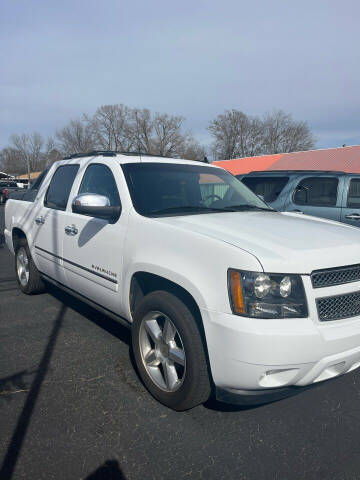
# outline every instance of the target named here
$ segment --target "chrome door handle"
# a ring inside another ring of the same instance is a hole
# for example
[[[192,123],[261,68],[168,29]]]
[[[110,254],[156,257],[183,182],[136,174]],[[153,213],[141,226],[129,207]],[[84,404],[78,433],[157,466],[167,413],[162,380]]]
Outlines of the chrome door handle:
[[[355,220],[360,220],[360,214],[353,213],[353,214],[346,215],[345,217],[346,219]]]
[[[45,223],[45,218],[42,216],[35,218],[35,222],[37,225],[41,225]]]
[[[72,226],[66,226],[65,229],[64,228],[66,234],[70,236],[75,236],[78,232],[78,230],[75,225],[70,225]]]

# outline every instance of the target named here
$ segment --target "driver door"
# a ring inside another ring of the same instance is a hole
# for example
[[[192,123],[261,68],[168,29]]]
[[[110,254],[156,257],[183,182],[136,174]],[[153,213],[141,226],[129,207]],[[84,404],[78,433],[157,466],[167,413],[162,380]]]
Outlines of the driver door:
[[[68,211],[63,243],[64,268],[68,287],[109,310],[116,313],[120,312],[121,305],[120,292],[123,242],[125,238],[125,220],[122,215],[113,225],[106,220]],[[80,186],[75,194],[88,193],[99,194],[108,197],[112,206],[120,206],[120,198],[112,167],[104,164],[93,163],[88,165],[82,178]]]
[[[322,175],[318,176],[305,176],[297,185],[289,204],[286,209],[288,211],[293,211],[310,215],[326,218],[340,222],[341,208],[341,195],[338,193],[341,192],[342,178],[334,175]]]

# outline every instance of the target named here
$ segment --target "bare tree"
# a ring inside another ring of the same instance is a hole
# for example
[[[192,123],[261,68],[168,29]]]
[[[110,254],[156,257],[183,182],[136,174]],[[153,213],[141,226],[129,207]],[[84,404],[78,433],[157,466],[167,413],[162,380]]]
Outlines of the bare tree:
[[[215,158],[228,159],[239,157],[244,157],[262,154],[269,154],[302,150],[307,150],[314,147],[314,138],[306,123],[293,121],[292,116],[281,111],[277,111],[271,114],[267,114],[263,119],[256,117],[250,117],[238,110],[231,110],[217,116],[209,125],[208,129],[213,137],[214,141],[212,147]]]
[[[121,104],[99,106],[93,115],[85,115],[80,119],[72,120],[55,134],[56,142],[51,136],[46,140],[38,133],[19,135],[15,134],[10,137],[10,146],[0,152],[0,162],[15,173],[22,172],[26,169],[29,175],[31,171],[39,170],[59,159],[65,154],[85,153],[96,149],[146,153],[171,157],[180,157],[199,160],[204,158],[206,152],[203,146],[189,133],[183,131],[184,118],[180,116],[157,113],[153,114],[149,109],[130,108]]]
[[[44,146],[44,140],[40,133],[36,132],[28,136],[28,146],[30,157],[30,163],[32,171],[39,171],[43,166],[46,160],[43,150]]]
[[[41,135],[36,132],[30,135],[26,134],[19,135],[15,134],[10,137],[10,146],[4,149],[0,153],[0,161],[4,169],[11,173],[20,174],[27,172],[29,179],[30,177],[30,173],[42,170],[52,162],[61,158],[61,154],[55,147],[54,141],[50,136],[47,140],[46,143]]]
[[[45,160],[46,162],[44,166],[48,166],[57,161],[62,159],[62,155],[60,151],[56,148],[56,144],[54,139],[52,137],[48,137],[46,144],[45,155]]]
[[[210,122],[208,129],[214,138],[213,149],[216,157],[224,159],[239,157],[253,156],[261,152],[262,139],[263,135],[263,128],[262,123],[257,117],[249,117],[241,111],[233,109],[217,116],[214,120]]]
[[[199,159],[205,157],[205,151],[191,134],[183,132],[182,127],[184,118],[180,116],[156,113],[153,116],[148,109],[132,109],[132,132],[134,136],[135,150],[141,152],[170,157],[182,157],[192,159],[194,158]]]
[[[1,170],[10,174],[22,174],[24,171],[24,164],[23,160],[20,155],[18,150],[12,147],[6,147],[0,151],[0,160]]]
[[[134,138],[131,123],[131,113],[129,108],[121,104],[114,105],[104,105],[98,108],[92,117],[86,116],[84,117],[88,124],[88,126],[92,132],[92,136],[95,143],[99,149],[120,151],[130,151],[134,145]]]
[[[265,116],[263,122],[264,128],[263,151],[265,153],[284,153],[288,152],[308,150],[314,147],[315,140],[306,122],[297,122],[293,120],[291,115],[279,110]]]
[[[30,171],[36,171],[41,168],[41,164],[43,159],[43,155],[42,150],[44,143],[42,136],[36,132],[30,135],[26,134],[19,135],[15,134],[10,137],[10,143],[12,147],[18,151],[19,157],[23,160],[24,167],[27,171],[29,180],[30,180]]]
[[[162,114],[156,113],[154,119],[154,136],[153,141],[154,149],[154,153],[164,156],[177,156],[181,154],[182,147],[183,147],[185,138],[181,131],[181,129],[184,118],[180,116],[171,116],[167,114]]]
[[[58,141],[61,152],[65,154],[84,153],[95,149],[96,142],[95,142],[92,128],[87,121],[78,120],[72,120],[64,127],[56,132],[56,137]]]
[[[132,128],[131,130],[134,137],[135,146],[135,150],[139,152],[149,153],[153,153],[153,135],[154,125],[152,117],[150,110],[146,109],[140,109],[134,108],[131,112],[132,124]]]
[[[183,146],[180,152],[180,157],[185,159],[192,160],[204,161],[204,159],[207,155],[207,152],[204,146],[203,146],[189,133],[184,140]]]

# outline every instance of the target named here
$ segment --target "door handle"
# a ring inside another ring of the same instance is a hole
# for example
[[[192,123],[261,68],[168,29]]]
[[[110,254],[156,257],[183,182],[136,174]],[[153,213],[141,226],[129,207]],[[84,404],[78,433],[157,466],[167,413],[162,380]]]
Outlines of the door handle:
[[[65,229],[64,228],[66,234],[70,236],[75,236],[78,232],[78,230],[75,225],[70,225],[72,226],[66,226]]]
[[[346,219],[355,220],[360,220],[360,214],[354,213],[350,214],[345,216]]]
[[[35,218],[35,222],[37,225],[41,225],[45,223],[45,218],[42,216]]]

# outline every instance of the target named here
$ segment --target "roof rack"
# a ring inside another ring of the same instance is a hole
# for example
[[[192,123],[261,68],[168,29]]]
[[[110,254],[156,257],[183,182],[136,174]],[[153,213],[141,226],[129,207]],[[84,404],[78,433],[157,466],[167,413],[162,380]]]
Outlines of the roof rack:
[[[63,160],[67,160],[77,158],[102,155],[103,156],[113,157],[119,154],[130,156],[142,156],[153,157],[164,158],[164,159],[168,158],[172,158],[177,159],[173,157],[165,157],[161,155],[141,152],[128,152],[124,151],[104,150],[95,150],[90,152],[82,153],[76,153],[63,157]],[[210,163],[205,155],[204,160],[194,160],[203,163]]]
[[[317,169],[313,170],[309,169],[297,169],[299,170],[293,169],[288,169],[286,170],[272,170],[252,171],[247,174],[248,175],[252,174],[267,173],[265,174],[271,173],[275,173],[273,174],[280,173],[328,173],[332,173],[336,174],[339,173],[343,174],[347,173],[347,172],[335,170],[325,170]]]
[[[75,153],[62,158],[65,160],[90,156],[95,156],[99,155],[112,157],[117,155],[118,154],[126,155],[131,156],[141,156],[160,157],[165,158],[160,155],[151,154],[142,152],[128,152],[124,151],[104,150],[95,150],[90,152],[82,153]]]

